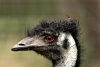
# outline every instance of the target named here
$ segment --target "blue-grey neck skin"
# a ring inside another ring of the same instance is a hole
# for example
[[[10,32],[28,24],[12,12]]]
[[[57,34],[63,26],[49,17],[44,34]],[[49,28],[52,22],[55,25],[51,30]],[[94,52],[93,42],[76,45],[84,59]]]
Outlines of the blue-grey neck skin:
[[[80,46],[76,47],[78,48],[77,53],[77,58],[75,62],[75,65],[71,67],[80,67]],[[57,65],[64,62],[65,60],[64,59],[60,60],[60,59],[56,61],[52,61],[53,65],[53,67],[57,67]],[[63,55],[62,58],[64,58]],[[66,67],[66,65],[64,66]],[[62,65],[61,67],[63,67]]]
[[[57,60],[58,61],[53,61],[53,65],[54,63],[53,67],[79,67],[79,63],[78,65],[79,61],[80,57],[79,59],[79,52],[78,54],[79,51],[77,45],[76,46],[77,42],[76,44],[75,41],[71,34],[67,34],[67,38],[69,43],[69,48],[68,46],[67,50],[61,51],[63,52],[62,55],[61,59]],[[60,41],[61,41],[61,40],[60,39]]]
[[[56,61],[53,60],[52,63],[53,63],[53,67],[80,67],[80,53],[78,53],[79,52],[81,51],[77,50],[77,58],[75,61],[75,64],[72,64],[75,66],[67,66],[67,64],[63,62],[66,62],[65,57],[63,55],[62,58]],[[59,65],[61,66],[58,66]]]

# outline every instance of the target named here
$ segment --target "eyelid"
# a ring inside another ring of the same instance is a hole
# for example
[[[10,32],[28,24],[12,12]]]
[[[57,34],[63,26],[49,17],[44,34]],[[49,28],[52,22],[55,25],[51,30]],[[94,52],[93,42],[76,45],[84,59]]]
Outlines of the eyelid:
[[[48,43],[50,43],[54,41],[55,39],[51,36],[48,36],[43,39]],[[48,38],[50,37],[50,41]]]
[[[39,36],[43,38],[44,38],[48,36],[52,36],[49,34],[43,34],[41,35]]]
[[[55,39],[53,40],[57,39],[58,36],[53,34],[44,33],[39,36],[44,39],[44,38],[48,36],[51,36]]]

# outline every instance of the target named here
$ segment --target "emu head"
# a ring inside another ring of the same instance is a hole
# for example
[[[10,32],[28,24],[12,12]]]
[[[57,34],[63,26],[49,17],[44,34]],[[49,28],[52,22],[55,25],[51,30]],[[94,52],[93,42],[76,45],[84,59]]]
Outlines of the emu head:
[[[70,19],[67,20],[53,21],[49,23],[47,21],[43,21],[38,25],[34,28],[28,31],[27,33],[27,37],[22,40],[12,48],[12,51],[33,51],[37,52],[37,53],[42,55],[51,60],[58,60],[63,56],[60,56],[64,53],[62,52],[68,51],[68,48],[78,43],[77,40],[78,30],[77,25],[77,21],[72,19],[68,20]]]

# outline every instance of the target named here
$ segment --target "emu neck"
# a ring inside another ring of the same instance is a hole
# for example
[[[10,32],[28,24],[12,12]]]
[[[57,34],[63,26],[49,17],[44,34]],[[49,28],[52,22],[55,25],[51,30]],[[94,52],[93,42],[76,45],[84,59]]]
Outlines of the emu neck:
[[[56,62],[57,63],[53,66],[56,67],[75,67],[76,65],[78,53],[78,50],[74,39],[71,34],[67,34],[66,39],[67,37],[69,45],[67,49],[66,51],[66,49],[62,50],[62,54],[60,60]]]
[[[53,66],[56,67],[75,67],[76,62],[77,58],[77,49],[75,45],[73,46],[69,48],[68,47],[68,51],[63,53],[62,58],[58,61],[56,65]]]

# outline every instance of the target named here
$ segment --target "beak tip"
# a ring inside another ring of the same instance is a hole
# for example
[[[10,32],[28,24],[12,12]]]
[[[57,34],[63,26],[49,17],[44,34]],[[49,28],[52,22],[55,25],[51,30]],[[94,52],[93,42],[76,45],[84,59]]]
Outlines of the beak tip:
[[[12,48],[11,51],[18,51],[18,49],[14,48]]]
[[[11,51],[18,51],[19,49],[18,45],[14,45],[11,49]]]

